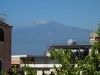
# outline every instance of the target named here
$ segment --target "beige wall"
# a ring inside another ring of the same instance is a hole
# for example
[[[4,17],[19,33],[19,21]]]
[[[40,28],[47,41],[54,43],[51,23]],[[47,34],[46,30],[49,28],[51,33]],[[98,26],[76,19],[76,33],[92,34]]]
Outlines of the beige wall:
[[[90,44],[92,45],[95,40],[96,42],[96,39],[95,38],[100,36],[96,35],[98,34],[94,32],[91,33],[90,34]]]
[[[11,64],[21,64],[21,62],[20,57],[12,57],[11,60]]]

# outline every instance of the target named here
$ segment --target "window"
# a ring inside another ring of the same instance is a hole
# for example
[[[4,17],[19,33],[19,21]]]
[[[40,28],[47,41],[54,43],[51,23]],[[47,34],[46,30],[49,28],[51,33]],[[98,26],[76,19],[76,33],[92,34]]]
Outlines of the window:
[[[95,40],[98,41],[100,40],[100,37],[95,37]]]
[[[2,71],[2,61],[0,59],[0,71]]]
[[[0,28],[0,41],[4,41],[4,32],[2,28]]]

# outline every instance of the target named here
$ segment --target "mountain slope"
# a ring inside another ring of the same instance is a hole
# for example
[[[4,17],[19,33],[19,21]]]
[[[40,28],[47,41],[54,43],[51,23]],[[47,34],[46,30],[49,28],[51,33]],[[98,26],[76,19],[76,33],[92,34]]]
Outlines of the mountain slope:
[[[73,27],[69,27],[65,25],[54,22],[50,22],[45,24],[43,23],[36,24],[34,25],[33,23],[33,27],[31,24],[31,27],[28,27],[16,29],[13,30],[13,46],[12,50],[13,48],[12,54],[20,54],[35,55],[44,55],[45,51],[47,51],[49,46],[52,45],[67,45],[67,43],[68,39],[72,39],[76,40],[79,44],[89,44],[89,37],[91,30],[82,29]]]

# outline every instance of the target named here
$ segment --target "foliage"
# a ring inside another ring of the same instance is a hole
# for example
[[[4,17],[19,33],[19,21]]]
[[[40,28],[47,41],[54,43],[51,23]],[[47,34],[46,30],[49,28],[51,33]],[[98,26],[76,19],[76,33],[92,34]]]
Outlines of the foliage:
[[[57,75],[100,75],[100,40],[96,40],[98,41],[95,41],[92,47],[92,51],[91,51],[90,55],[86,56],[85,59],[81,60],[78,59],[78,57],[74,58],[71,58],[71,50],[65,50],[61,49],[57,50],[53,48],[50,50],[51,58],[54,59],[54,60],[59,62],[62,66],[58,68],[55,67],[54,69],[57,71]],[[100,23],[98,26],[97,34],[100,36]]]
[[[1,71],[0,74],[1,75],[24,75],[20,72],[24,71],[22,72],[26,72],[26,75],[37,75],[36,70],[34,70],[30,67],[26,65],[22,67],[22,69],[17,67],[15,64],[9,71],[8,74],[5,72]]]
[[[11,74],[14,75],[19,75],[17,71],[16,65],[14,65],[14,67],[12,69]]]
[[[11,70],[10,68],[7,75],[21,75],[20,70],[19,72],[20,68],[19,70],[19,65],[16,65],[12,66]],[[6,75],[6,74],[5,73],[5,75]]]
[[[6,75],[6,72],[1,71],[0,74],[1,75]]]
[[[34,70],[30,67],[27,65],[26,64],[23,68],[23,69],[26,73],[26,75],[36,75],[36,70]]]
[[[99,22],[98,27],[97,33],[100,37],[100,24]]]
[[[23,59],[23,63],[26,64],[32,63],[34,60],[33,58],[21,58],[22,61]]]
[[[36,70],[34,70],[30,67],[27,65],[23,66],[22,69],[17,67],[15,64],[13,68],[12,66],[11,72],[10,70],[9,75],[22,75],[21,72],[21,71],[26,72],[26,75],[36,75]]]

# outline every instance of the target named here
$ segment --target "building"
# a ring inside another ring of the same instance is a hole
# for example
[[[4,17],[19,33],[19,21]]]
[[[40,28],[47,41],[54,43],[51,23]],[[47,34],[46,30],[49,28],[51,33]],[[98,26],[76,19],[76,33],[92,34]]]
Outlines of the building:
[[[57,50],[62,49],[67,51],[69,48],[71,50],[72,58],[78,57],[80,59],[84,59],[86,55],[87,56],[89,54],[89,50],[90,50],[92,46],[90,45],[56,45],[54,46],[50,46],[49,51],[53,48],[55,48]]]
[[[95,42],[93,41],[97,41],[100,40],[100,36],[98,36],[98,34],[94,32],[90,33],[90,43],[91,45]]]
[[[12,65],[16,65],[21,67],[20,68],[23,66],[27,65],[33,69],[34,71],[34,68],[37,72],[37,75],[43,75],[43,73],[48,74],[50,74],[52,71],[54,67],[54,63],[55,63],[54,60],[51,60],[50,57],[44,56],[39,56],[25,55],[12,55],[11,62]],[[57,67],[60,67],[61,65],[59,64],[55,64],[56,68]]]
[[[45,56],[40,56],[26,55],[12,55],[11,62],[11,64],[17,64],[15,65],[20,64],[48,64],[52,63],[51,59],[49,57]]]
[[[12,30],[12,26],[8,25],[8,24],[1,20],[0,21],[0,71],[5,71],[5,72],[9,71],[9,70],[11,67],[11,40]]]

